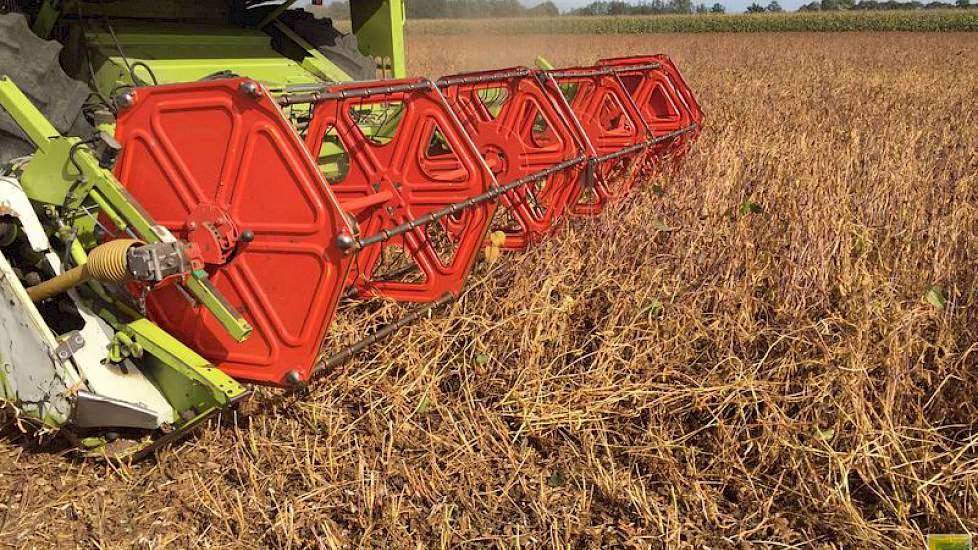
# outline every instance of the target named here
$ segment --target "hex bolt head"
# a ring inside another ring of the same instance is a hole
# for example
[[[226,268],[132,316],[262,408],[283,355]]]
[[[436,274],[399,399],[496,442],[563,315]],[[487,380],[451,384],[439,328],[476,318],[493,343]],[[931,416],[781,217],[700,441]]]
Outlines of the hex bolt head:
[[[256,82],[248,80],[249,81],[242,82],[239,87],[242,92],[249,97],[256,99],[262,96],[262,91],[260,87]]]

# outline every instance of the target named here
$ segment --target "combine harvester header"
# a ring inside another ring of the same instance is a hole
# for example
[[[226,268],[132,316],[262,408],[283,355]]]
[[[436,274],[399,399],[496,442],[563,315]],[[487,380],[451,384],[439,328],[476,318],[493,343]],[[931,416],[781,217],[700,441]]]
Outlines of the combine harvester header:
[[[664,159],[681,153],[699,130],[700,113],[685,86],[662,70],[661,57],[606,61],[594,67],[545,71],[520,68],[445,77],[439,80],[409,79],[328,85],[275,96],[255,80],[238,79],[142,88],[133,92],[118,117],[117,138],[124,148],[115,173],[132,195],[162,225],[200,250],[213,284],[233,304],[239,304],[254,334],[239,344],[218,321],[173,286],[149,292],[149,317],[237,379],[283,386],[305,383],[315,371],[335,362],[319,356],[340,299],[351,287],[360,297],[384,297],[398,301],[442,304],[458,296],[491,232],[502,231],[506,248],[518,249],[544,237],[563,215],[596,216],[612,200],[623,197]],[[303,141],[280,108],[307,107],[311,113]],[[343,173],[321,170],[318,162],[344,162]],[[329,159],[329,149],[342,152],[342,161]]]
[[[19,329],[0,337],[0,396],[26,418],[70,434],[83,449],[119,457],[140,457],[250,396],[242,381],[298,389],[378,340],[460,296],[482,251],[521,250],[543,239],[565,218],[595,216],[685,153],[700,131],[702,112],[681,75],[665,55],[606,59],[585,67],[506,68],[426,79],[404,77],[402,1],[351,2],[355,38],[288,6],[252,1],[221,3],[199,24],[200,10],[181,11],[181,4],[130,12],[119,3],[44,0],[41,4],[13,1],[18,13],[0,13],[0,77],[0,139],[0,289],[7,298],[0,320]],[[342,297],[377,298],[418,304],[405,317],[338,351],[328,341],[330,327]],[[75,42],[58,43],[48,37],[76,35],[90,48],[81,52]],[[81,67],[74,80],[63,72],[58,60]]]

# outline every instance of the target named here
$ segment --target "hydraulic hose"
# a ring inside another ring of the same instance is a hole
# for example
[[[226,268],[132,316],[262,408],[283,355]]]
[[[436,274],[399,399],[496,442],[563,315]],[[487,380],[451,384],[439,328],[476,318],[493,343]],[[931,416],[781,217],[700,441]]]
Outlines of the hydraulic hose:
[[[33,302],[37,303],[62,293],[81,284],[92,280],[107,283],[121,283],[131,280],[128,263],[128,252],[130,248],[141,245],[141,241],[126,239],[118,239],[100,245],[89,251],[87,263],[75,267],[62,274],[26,289],[28,294]]]

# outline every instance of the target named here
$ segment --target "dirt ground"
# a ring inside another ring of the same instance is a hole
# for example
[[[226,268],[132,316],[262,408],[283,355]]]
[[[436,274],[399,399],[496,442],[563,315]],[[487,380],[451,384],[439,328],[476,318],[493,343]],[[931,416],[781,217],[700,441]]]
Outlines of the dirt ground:
[[[445,548],[461,546],[512,548],[783,548],[922,548],[925,533],[978,531],[978,71],[978,35],[785,34],[781,35],[518,36],[410,37],[411,72],[437,77],[458,70],[531,63],[541,53],[558,65],[592,62],[602,56],[664,52],[674,57],[705,108],[705,130],[684,164],[597,220],[567,222],[543,245],[476,270],[472,292],[450,310],[418,323],[329,375],[308,399],[206,426],[197,436],[134,466],[120,467],[74,458],[51,446],[39,447],[9,426],[0,440],[0,543],[11,547],[186,548]],[[367,324],[399,313],[392,305],[368,313],[348,306],[335,326],[336,340],[349,340]]]

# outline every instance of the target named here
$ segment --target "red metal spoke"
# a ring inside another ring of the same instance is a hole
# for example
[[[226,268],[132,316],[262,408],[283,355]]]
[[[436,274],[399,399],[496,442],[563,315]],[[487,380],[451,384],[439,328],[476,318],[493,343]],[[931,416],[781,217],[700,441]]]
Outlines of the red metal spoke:
[[[439,79],[439,85],[501,185],[516,181],[552,168],[576,157],[582,157],[582,152],[574,131],[553,100],[536,79],[537,72],[517,67],[508,69],[453,75]],[[506,248],[522,248],[547,232],[564,212],[568,195],[565,189],[570,181],[565,175],[580,169],[572,166],[541,178],[544,182],[544,191],[538,192],[534,181],[515,187],[502,195],[501,202],[518,227],[504,227]],[[471,108],[472,102],[482,103],[478,93],[494,89],[506,90],[506,99],[496,117],[488,121],[484,109]],[[534,125],[538,116],[544,120],[551,138],[548,142],[538,143],[533,140]],[[562,186],[561,190],[553,190],[554,186]]]
[[[362,152],[351,160],[351,168],[344,179],[333,183],[332,187],[340,196],[349,197],[344,203],[360,207],[355,214],[362,237],[381,237],[357,253],[357,263],[349,281],[364,296],[384,296],[405,301],[435,301],[447,292],[458,293],[478,253],[495,206],[495,201],[480,202],[451,224],[455,250],[452,254],[436,253],[422,226],[398,236],[384,237],[384,232],[395,226],[408,223],[487,191],[495,183],[484,163],[434,86],[423,79],[334,85],[327,87],[317,105],[310,127],[327,127],[319,118],[330,112],[348,113],[355,106],[379,108],[396,101],[401,108],[389,132],[372,136],[363,134],[351,116],[338,122],[347,130],[348,150]],[[399,252],[407,253],[425,276],[417,281],[385,281],[384,255]],[[360,156],[370,159],[375,171],[353,169]],[[310,150],[317,151],[323,137],[310,134],[307,140]],[[433,145],[447,148],[441,159],[430,157],[429,150]]]
[[[662,140],[650,146],[654,155],[644,162],[643,172],[647,174],[653,170],[660,156],[669,155],[673,160],[682,155],[699,134],[702,121],[702,112],[695,98],[682,76],[668,57],[663,55],[649,55],[607,59],[599,61],[598,66],[612,68],[624,84],[642,115],[652,135]]]

